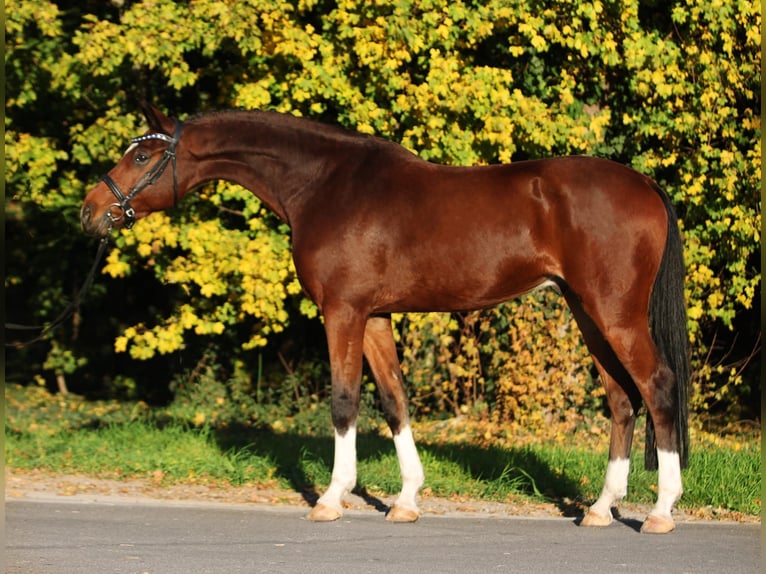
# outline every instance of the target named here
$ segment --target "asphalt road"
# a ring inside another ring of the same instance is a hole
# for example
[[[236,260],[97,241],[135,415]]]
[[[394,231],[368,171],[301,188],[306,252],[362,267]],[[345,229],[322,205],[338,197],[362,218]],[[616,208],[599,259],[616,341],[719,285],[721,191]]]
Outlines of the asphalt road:
[[[538,519],[425,515],[417,524],[390,524],[376,511],[351,511],[338,522],[318,525],[304,520],[305,508],[272,508],[204,503],[121,503],[45,500],[10,500],[6,502],[6,573],[11,574],[124,574],[354,573],[440,573],[507,572],[528,573],[628,573],[731,574],[760,572],[760,524],[681,523],[673,534],[662,536],[640,535],[637,521],[616,522],[606,529],[579,528],[572,519]]]

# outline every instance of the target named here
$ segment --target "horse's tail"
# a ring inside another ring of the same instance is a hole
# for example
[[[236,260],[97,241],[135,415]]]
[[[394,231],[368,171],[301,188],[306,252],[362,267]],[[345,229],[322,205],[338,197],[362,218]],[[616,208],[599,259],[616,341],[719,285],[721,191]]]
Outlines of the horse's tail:
[[[675,428],[678,441],[678,448],[682,469],[688,465],[689,445],[687,393],[690,375],[689,345],[684,287],[685,271],[682,242],[677,218],[669,197],[664,191],[655,186],[656,190],[665,203],[668,219],[668,231],[664,253],[653,288],[650,303],[650,322],[652,334],[656,345],[663,359],[675,376],[675,395],[676,401]],[[654,423],[647,412],[645,456],[645,467],[650,471],[658,468]]]

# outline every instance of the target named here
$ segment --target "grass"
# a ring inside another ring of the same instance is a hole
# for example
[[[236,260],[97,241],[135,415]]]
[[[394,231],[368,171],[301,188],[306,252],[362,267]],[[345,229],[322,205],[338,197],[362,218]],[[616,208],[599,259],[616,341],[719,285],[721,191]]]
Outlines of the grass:
[[[32,388],[7,388],[6,463],[10,468],[35,469],[115,478],[135,477],[159,479],[168,485],[187,482],[241,485],[250,484],[309,492],[320,491],[330,482],[333,442],[329,427],[322,433],[302,434],[299,423],[275,425],[286,430],[275,432],[267,424],[213,428],[172,419],[136,404],[92,403],[73,396],[64,400]],[[532,442],[519,446],[454,442],[425,426],[415,429],[426,474],[424,493],[445,498],[503,501],[555,502],[563,509],[573,509],[594,500],[601,489],[606,465],[606,436],[601,448],[593,448],[593,440],[577,443]],[[720,438],[708,440],[704,436],[695,441],[689,468],[684,471],[685,493],[678,506],[687,509],[711,508],[749,515],[761,513],[761,473],[759,440],[757,436],[721,443]],[[391,441],[369,427],[358,439],[358,490],[374,495],[393,495],[400,489],[398,464]],[[631,472],[628,502],[647,503],[655,501],[657,473],[643,470],[641,450],[636,445]]]

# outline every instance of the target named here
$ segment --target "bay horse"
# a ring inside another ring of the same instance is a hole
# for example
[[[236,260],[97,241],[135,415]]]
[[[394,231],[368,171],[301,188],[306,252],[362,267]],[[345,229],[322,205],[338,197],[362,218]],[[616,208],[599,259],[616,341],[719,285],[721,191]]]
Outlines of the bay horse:
[[[247,188],[291,228],[292,256],[301,287],[323,314],[331,367],[331,393],[335,448],[331,484],[307,516],[312,521],[332,521],[342,516],[342,498],[356,484],[356,427],[364,356],[375,377],[385,418],[392,432],[403,486],[386,519],[398,523],[418,520],[417,495],[425,479],[410,427],[407,398],[392,331],[391,312],[468,311],[498,304],[542,286],[555,286],[567,300],[602,379],[613,420],[604,489],[580,522],[586,526],[605,526],[612,522],[612,505],[626,495],[634,424],[642,400],[648,411],[646,465],[659,470],[657,501],[640,530],[660,534],[675,529],[671,509],[682,494],[681,468],[686,465],[688,449],[686,390],[689,372],[682,244],[677,220],[668,196],[650,179],[621,164],[593,157],[565,157],[479,167],[452,167],[426,162],[396,143],[285,114],[260,111],[234,111],[205,114],[181,123],[151,106],[143,106],[150,131],[134,140],[118,164],[87,194],[80,213],[83,231],[100,237],[177,203],[189,191],[211,180],[225,179]]]

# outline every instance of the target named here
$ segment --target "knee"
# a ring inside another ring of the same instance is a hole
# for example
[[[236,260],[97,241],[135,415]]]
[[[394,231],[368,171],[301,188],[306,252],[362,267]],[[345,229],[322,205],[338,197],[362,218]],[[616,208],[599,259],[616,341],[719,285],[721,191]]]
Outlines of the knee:
[[[359,392],[354,393],[347,390],[337,391],[333,390],[332,397],[332,421],[335,428],[339,434],[344,435],[350,426],[355,423],[358,416],[359,408]]]
[[[396,396],[392,394],[385,393],[381,393],[381,406],[384,417],[391,430],[393,435],[397,435],[408,421],[409,419],[408,415],[406,398],[403,396]]]

